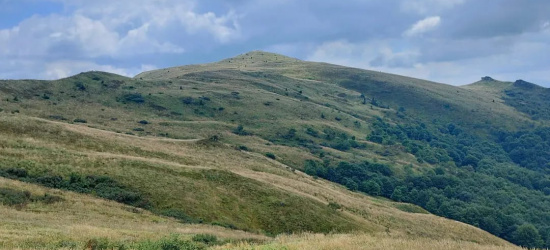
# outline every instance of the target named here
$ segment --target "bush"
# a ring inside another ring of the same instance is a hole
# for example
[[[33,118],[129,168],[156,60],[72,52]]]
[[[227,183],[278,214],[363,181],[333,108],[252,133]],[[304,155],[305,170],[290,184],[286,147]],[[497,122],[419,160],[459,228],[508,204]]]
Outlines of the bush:
[[[65,200],[63,198],[58,196],[47,194],[47,193],[40,197],[33,197],[29,191],[22,191],[9,188],[0,188],[0,203],[9,206],[19,206],[24,205],[30,202],[41,202],[45,204],[51,204]]]
[[[112,248],[110,243],[108,239],[104,238],[99,238],[101,239],[92,239],[87,242],[86,245],[85,249],[98,250],[105,250],[111,248]]]
[[[134,128],[133,131],[140,132],[146,131],[142,128]]]
[[[142,120],[137,123],[139,123],[144,125],[151,124],[146,120]]]
[[[267,152],[269,153],[265,153],[265,156],[272,159],[276,159],[276,157],[273,153]]]
[[[169,217],[175,218],[179,220],[180,222],[185,223],[195,223],[198,221],[194,219],[181,210],[177,209],[164,209],[166,210],[159,211],[158,214]]]
[[[38,198],[38,200],[45,204],[51,204],[63,201],[65,200],[62,197],[54,195],[51,195],[47,193],[45,193],[43,197]]]
[[[75,82],[74,85],[75,83],[75,88],[80,91],[85,91],[86,89],[85,85],[81,82]]]
[[[247,131],[245,131],[243,126],[242,125],[238,125],[238,127],[232,131],[235,134],[244,136],[251,135],[251,133]]]
[[[337,210],[341,209],[342,207],[341,205],[335,202],[329,202],[328,207],[332,209]]]
[[[8,188],[0,188],[0,203],[9,206],[21,205],[25,204],[30,201],[31,197],[31,193],[27,191],[21,191]]]
[[[126,95],[122,96],[122,100],[125,102],[143,103],[146,101],[140,93],[132,93],[130,94],[124,94]]]
[[[136,246],[136,249],[149,250],[159,250],[157,249],[164,250],[198,250],[205,249],[205,247],[190,241],[180,239],[178,235],[173,235],[170,237],[166,238],[156,241],[148,241],[141,243]]]
[[[241,145],[237,147],[239,148],[237,149],[244,151],[249,151],[249,148],[247,146]]]
[[[193,235],[192,241],[206,244],[207,245],[213,245],[217,243],[218,241],[217,237],[215,235],[207,234],[198,234],[194,236]]]
[[[96,176],[92,175],[84,176],[75,173],[71,174],[69,178],[64,178],[58,175],[32,176],[24,173],[26,173],[24,169],[9,169],[5,170],[0,170],[0,175],[7,178],[36,183],[47,187],[63,189],[83,193],[91,193],[103,198],[123,203],[134,206],[145,208],[149,207],[149,202],[139,193],[129,189],[107,176]],[[44,197],[34,199],[46,203],[51,203],[61,201],[63,198],[50,195],[44,195]],[[26,177],[20,177],[24,175]]]
[[[88,122],[84,119],[76,118],[78,119],[74,119],[73,122],[78,123],[86,123]]]
[[[49,118],[52,119],[57,120],[61,120],[65,121],[68,119],[60,115],[50,115]]]
[[[26,169],[16,168],[9,168],[4,172],[7,174],[17,178],[22,178],[27,177],[28,173]]]

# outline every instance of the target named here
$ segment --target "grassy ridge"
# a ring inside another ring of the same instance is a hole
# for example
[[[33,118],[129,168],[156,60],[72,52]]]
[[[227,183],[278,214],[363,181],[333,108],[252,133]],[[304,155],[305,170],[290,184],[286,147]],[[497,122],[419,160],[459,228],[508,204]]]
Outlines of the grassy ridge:
[[[188,218],[231,228],[238,228],[266,233],[313,231],[321,232],[338,231],[397,232],[426,237],[474,240],[483,244],[507,244],[502,241],[473,227],[424,214],[415,214],[400,211],[395,204],[386,200],[372,199],[365,196],[347,191],[341,187],[321,180],[315,180],[300,173],[290,171],[285,167],[256,153],[237,151],[232,147],[210,142],[170,141],[111,133],[79,125],[61,124],[16,115],[2,117],[2,156],[0,160],[2,168],[17,168],[27,170],[29,175],[43,174],[70,177],[71,173],[109,176],[123,185],[139,192],[151,203],[150,211],[184,220]],[[58,228],[71,227],[73,219],[57,208],[63,204],[72,204],[73,200],[86,196],[57,191],[46,191],[64,198],[63,202],[47,206],[31,204],[24,208],[25,216],[12,217],[12,225],[25,225],[27,218],[41,218],[42,214],[33,212],[34,206],[44,207],[48,211],[56,211],[52,216],[44,217],[32,225],[35,230],[58,230],[42,224],[49,220],[58,220],[54,225]],[[126,231],[109,227],[111,221],[96,213],[103,210],[108,219],[110,213],[126,213],[133,216],[134,209],[117,210],[120,205],[110,208],[86,208],[86,202],[80,209],[86,213],[85,217],[78,217],[106,230],[90,234],[100,238],[117,229],[124,234],[113,234],[112,241],[125,240]],[[82,243],[90,239],[60,232],[48,242],[43,234],[29,231],[26,235],[32,239],[31,245],[52,244],[65,240]],[[22,189],[41,190],[45,189],[2,179],[11,189],[15,185]],[[141,229],[142,219],[134,219],[130,225],[123,222],[128,217],[118,215],[121,224]],[[151,237],[149,233],[139,231],[132,234],[133,240]],[[5,240],[8,247],[20,243],[16,238]],[[11,226],[1,230],[6,234],[20,230]],[[79,135],[80,141],[75,144],[67,143],[71,137]],[[174,161],[156,158],[155,155],[170,155]],[[3,207],[4,211],[17,214],[15,208]],[[149,152],[147,157],[136,156],[144,152]],[[29,132],[20,134],[21,128],[26,128]],[[339,204],[337,209],[328,204]],[[146,212],[152,218],[159,218]]]
[[[122,157],[112,154],[103,155],[93,149],[121,154],[128,153],[127,149],[120,150],[117,142],[90,137],[80,136],[79,143],[71,143],[72,133],[62,134],[58,126],[44,125],[30,129],[28,122],[26,128],[10,119],[2,121],[3,132],[3,140],[12,142],[0,160],[1,169],[8,171],[14,169],[28,172],[28,178],[19,178],[52,187],[73,190],[81,190],[80,186],[75,186],[74,175],[82,178],[90,188],[94,188],[85,175],[95,175],[108,176],[132,190],[123,190],[116,184],[112,187],[102,184],[105,188],[95,191],[100,196],[134,204],[146,202],[142,206],[159,214],[172,216],[185,221],[211,223],[237,228],[274,234],[297,231],[308,231],[325,232],[342,230],[346,231],[363,227],[319,202],[301,199],[297,196],[272,189],[257,181],[234,174],[220,167],[185,166],[185,157],[179,157],[181,163],[158,162]],[[235,150],[222,146],[199,146],[194,146],[193,152],[197,150],[225,155]],[[60,142],[75,148],[68,152],[62,149],[53,149],[47,146],[36,146],[42,143]],[[33,131],[33,143],[17,142],[17,137],[25,136],[20,129]],[[134,147],[134,154],[154,158],[155,154]],[[303,217],[322,218],[317,221],[303,221]],[[161,153],[155,156],[164,160],[177,157],[162,157],[166,155]],[[188,160],[205,164],[209,162]],[[45,138],[40,137],[44,134],[50,134]]]
[[[40,177],[61,178],[62,185],[53,187],[71,190],[71,177],[78,176],[84,180],[98,176],[108,177],[116,185],[107,187],[109,191],[116,188],[134,192],[147,201],[143,207],[158,215],[169,216],[183,222],[206,223],[271,235],[308,231],[319,232],[393,232],[431,239],[440,238],[478,242],[491,245],[505,243],[476,229],[435,218],[417,206],[395,203],[350,192],[340,186],[306,176],[299,171],[310,160],[326,166],[335,166],[342,162],[360,164],[367,161],[386,166],[398,178],[432,173],[438,167],[428,155],[421,157],[395,138],[390,142],[372,140],[373,132],[378,133],[377,120],[385,121],[387,127],[399,127],[403,124],[414,124],[438,137],[447,132],[435,131],[453,121],[464,133],[490,139],[488,131],[526,128],[533,124],[532,120],[511,102],[522,103],[518,98],[512,100],[501,94],[510,87],[473,85],[459,88],[400,76],[303,61],[265,52],[252,52],[212,64],[178,67],[142,73],[133,79],[101,72],[90,72],[55,81],[0,81],[0,168],[4,171],[25,170],[29,177],[17,179],[45,184],[36,180]],[[94,188],[103,184],[85,182],[87,192],[111,199]],[[445,144],[431,145],[423,140],[420,145],[429,151]],[[449,173],[458,165],[442,160]]]

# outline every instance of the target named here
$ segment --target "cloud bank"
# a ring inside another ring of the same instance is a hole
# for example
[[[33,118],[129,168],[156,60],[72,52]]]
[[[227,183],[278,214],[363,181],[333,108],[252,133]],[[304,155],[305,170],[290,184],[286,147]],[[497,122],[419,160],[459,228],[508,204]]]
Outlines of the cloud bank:
[[[145,69],[214,61],[252,50],[262,49],[303,59],[327,62],[406,75],[456,85],[471,83],[486,75],[503,80],[523,79],[550,87],[550,63],[545,52],[550,51],[550,2],[543,0],[522,1],[517,0],[484,1],[462,0],[374,0],[370,1],[352,0],[345,2],[304,0],[300,1],[279,0],[269,1],[234,0],[225,1],[171,0],[122,0],[116,1],[98,0],[94,1],[78,0],[0,0],[0,13],[3,17],[0,27],[0,78],[29,78],[54,79],[89,70],[101,70],[132,76]]]

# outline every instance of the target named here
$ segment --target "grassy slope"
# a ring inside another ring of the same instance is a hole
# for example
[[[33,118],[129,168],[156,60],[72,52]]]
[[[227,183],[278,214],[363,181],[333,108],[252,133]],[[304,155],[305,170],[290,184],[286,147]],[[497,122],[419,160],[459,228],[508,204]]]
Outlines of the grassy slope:
[[[527,82],[520,80],[513,82],[503,82],[495,80],[490,80],[486,79],[469,85],[464,86],[464,88],[487,93],[493,95],[496,99],[513,107],[524,115],[541,124],[547,125],[550,118],[550,113],[548,108],[550,105],[550,89],[546,88]]]
[[[158,239],[173,234],[189,234],[206,233],[216,235],[221,238],[237,240],[249,239],[266,240],[265,236],[213,226],[203,225],[186,225],[169,218],[156,216],[144,210],[131,207],[81,194],[45,188],[35,185],[0,178],[0,188],[9,188],[21,191],[28,191],[37,196],[41,196],[47,193],[63,198],[63,201],[51,204],[44,204],[36,202],[32,202],[18,208],[0,205],[0,214],[2,214],[2,223],[0,227],[0,248],[39,248],[46,247],[55,248],[75,246],[82,248],[85,243],[92,239],[106,238],[111,241],[126,242],[131,242],[149,239]]]
[[[299,235],[289,235],[280,236],[271,243],[260,245],[255,245],[247,243],[235,243],[224,245],[216,249],[258,249],[319,250],[344,249],[357,249],[374,250],[397,249],[424,250],[458,249],[479,250],[504,250],[521,249],[514,246],[496,246],[479,244],[474,242],[466,241],[442,239],[434,239],[403,236],[398,236],[390,234],[378,234],[374,235],[354,234],[326,235],[312,234],[303,234]]]
[[[475,90],[431,82],[413,78],[373,71],[351,68],[323,63],[312,63],[265,52],[251,52],[236,57],[211,64],[179,67],[142,73],[135,77],[141,79],[181,79],[200,76],[204,79],[210,78],[214,75],[223,73],[226,78],[231,74],[247,74],[257,76],[254,81],[262,81],[261,77],[270,79],[277,78],[270,87],[277,89],[288,88],[291,93],[303,89],[304,95],[308,97],[310,102],[321,104],[330,104],[337,106],[339,110],[362,117],[367,116],[389,114],[397,111],[399,107],[406,107],[417,116],[428,117],[438,116],[443,120],[457,122],[471,126],[499,126],[510,128],[517,126],[517,122],[528,121],[518,111],[502,102],[491,102],[495,99],[486,93]],[[362,100],[359,96],[362,92],[370,102],[373,98],[391,109],[368,110],[370,105],[364,106],[360,105]],[[484,118],[479,121],[471,117]],[[342,98],[341,94],[348,94]]]
[[[472,241],[489,245],[507,245],[504,241],[471,226],[426,214],[408,213],[395,208],[398,204],[382,199],[372,198],[345,190],[339,186],[322,180],[315,180],[297,171],[290,171],[286,166],[254,153],[239,152],[222,144],[206,146],[196,142],[156,139],[123,135],[78,125],[62,124],[19,115],[3,115],[0,124],[2,128],[1,165],[28,169],[30,173],[44,171],[66,174],[70,172],[107,175],[141,191],[160,208],[167,206],[180,209],[193,216],[199,216],[207,222],[215,220],[221,223],[230,223],[248,230],[261,229],[266,231],[274,228],[292,231],[324,231],[323,226],[344,231],[356,230],[373,233],[385,232],[399,236]],[[4,236],[3,241],[4,246],[37,246],[67,241],[82,242],[95,237],[107,237],[113,240],[128,241],[165,235],[171,232],[190,233],[210,232],[228,238],[262,238],[254,234],[238,232],[230,233],[225,229],[208,226],[176,224],[173,220],[158,217],[147,212],[133,213],[128,207],[83,195],[37,187],[33,185],[2,179],[1,186],[40,194],[47,192],[62,196],[66,201],[51,205],[29,204],[20,211],[12,207],[2,207],[3,214],[10,218],[0,231],[0,235],[10,235],[24,233],[25,240]],[[336,202],[344,207],[339,210],[329,209],[328,202]],[[112,223],[114,217],[118,223]],[[82,227],[74,226],[83,223]]]
[[[274,143],[291,128],[296,129],[299,136],[320,143],[322,139],[305,135],[305,128],[313,128],[319,131],[329,128],[356,136],[361,142],[370,131],[365,121],[375,116],[394,116],[400,106],[407,107],[407,112],[419,115],[434,112],[449,120],[480,114],[488,119],[473,123],[463,118],[465,125],[514,127],[528,118],[501,102],[493,103],[489,94],[397,76],[318,63],[308,63],[266,52],[254,52],[213,64],[181,67],[143,73],[132,79],[100,72],[91,72],[56,81],[0,81],[1,143],[0,166],[25,168],[34,173],[58,174],[66,177],[73,172],[84,174],[107,175],[143,193],[153,204],[153,212],[162,213],[175,209],[191,218],[268,234],[303,231],[325,232],[335,230],[339,231],[390,232],[394,235],[407,235],[413,237],[472,241],[491,245],[507,244],[473,227],[428,215],[406,213],[394,208],[395,203],[346,191],[337,185],[308,177],[291,169],[301,168],[305,159],[320,159],[308,149]],[[381,145],[369,143],[366,150],[353,150],[345,152],[324,148],[328,159],[358,161],[365,159],[376,159],[381,162],[391,162],[397,167],[411,164],[424,168],[411,156],[404,153],[392,156],[382,156],[376,152],[385,150]],[[362,104],[361,93],[386,105],[390,109]],[[255,136],[237,136],[229,132],[241,124]],[[336,211],[326,206],[330,202],[341,204],[345,209]],[[201,140],[218,134],[222,142],[216,143]],[[142,95],[143,102],[126,98],[129,93]],[[78,118],[88,120],[86,125],[67,124]],[[275,152],[277,162],[262,155],[267,152]],[[236,145],[246,145],[250,152],[234,150]],[[494,119],[506,118],[506,122],[490,123]],[[150,124],[139,124],[139,120],[147,120]],[[432,107],[429,103],[441,104]]]

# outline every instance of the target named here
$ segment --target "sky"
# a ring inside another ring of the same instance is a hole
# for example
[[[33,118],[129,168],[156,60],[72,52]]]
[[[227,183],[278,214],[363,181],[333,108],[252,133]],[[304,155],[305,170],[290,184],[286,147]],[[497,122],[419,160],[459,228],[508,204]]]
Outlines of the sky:
[[[131,77],[143,71],[182,65],[212,62],[255,50],[279,53],[304,60],[324,62],[404,75],[454,85],[462,85],[474,82],[487,75],[502,81],[525,80],[550,88],[550,0],[540,0],[323,0],[95,0],[0,0],[0,79],[57,79],[92,70],[107,71]]]

